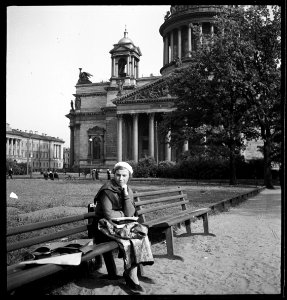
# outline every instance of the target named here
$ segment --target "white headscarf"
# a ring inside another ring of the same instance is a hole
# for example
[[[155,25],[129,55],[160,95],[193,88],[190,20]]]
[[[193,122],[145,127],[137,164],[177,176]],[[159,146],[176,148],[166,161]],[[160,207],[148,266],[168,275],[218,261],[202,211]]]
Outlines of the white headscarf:
[[[119,162],[115,164],[114,169],[118,168],[116,167],[121,167],[125,168],[132,174],[133,174],[133,170],[132,168],[128,163],[124,162]]]

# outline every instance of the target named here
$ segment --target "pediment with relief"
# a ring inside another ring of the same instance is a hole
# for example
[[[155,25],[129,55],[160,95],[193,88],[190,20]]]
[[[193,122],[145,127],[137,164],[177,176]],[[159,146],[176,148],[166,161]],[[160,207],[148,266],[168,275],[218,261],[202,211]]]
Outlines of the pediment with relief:
[[[113,103],[117,104],[118,103],[140,100],[146,99],[175,98],[175,95],[172,95],[169,90],[166,81],[162,78],[161,78],[157,80],[156,81],[139,88],[132,92],[124,95],[116,99]]]

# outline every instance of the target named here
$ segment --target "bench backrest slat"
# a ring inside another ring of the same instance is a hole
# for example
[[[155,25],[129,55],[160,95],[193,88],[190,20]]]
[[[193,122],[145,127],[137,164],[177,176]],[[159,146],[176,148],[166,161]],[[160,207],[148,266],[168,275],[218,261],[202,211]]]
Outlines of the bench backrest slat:
[[[47,221],[43,222],[39,222],[31,224],[28,224],[20,226],[13,228],[8,228],[7,231],[6,236],[10,236],[22,233],[29,232],[45,228],[48,228],[52,226],[60,225],[69,223],[79,221],[93,217],[94,217],[94,213],[90,212],[92,213],[87,213],[79,215],[71,216]]]
[[[88,230],[88,224],[76,227],[69,229],[59,231],[55,233],[43,235],[37,237],[24,240],[14,243],[7,244],[7,252],[8,252],[16,250],[38,244],[50,241],[56,239],[69,236],[78,233]]]
[[[139,222],[144,223],[146,222],[146,214],[162,210],[167,208],[176,207],[176,206],[183,211],[187,209],[186,204],[190,203],[186,199],[187,195],[183,189],[180,186],[176,188],[169,188],[161,190],[152,191],[144,192],[134,192],[134,197],[136,210],[139,217]],[[152,205],[157,203],[161,203],[163,205]]]
[[[177,195],[173,195],[175,196],[168,196],[155,199],[150,200],[138,201],[140,202],[135,202],[135,206],[137,207],[138,206],[149,204],[157,203],[167,201],[176,199],[180,199],[181,198]],[[183,194],[181,195],[183,198],[187,196],[187,194]],[[179,202],[178,204],[180,204]]]
[[[187,201],[179,201],[174,203],[163,205],[161,205],[149,208],[143,209],[141,209],[137,211],[138,215],[142,215],[149,212],[153,212],[156,211],[161,210],[172,207],[179,206],[179,204],[186,204],[190,202],[186,200]]]
[[[134,198],[139,197],[148,196],[161,195],[166,193],[177,192],[182,191],[182,188],[180,187],[176,188],[168,188],[160,190],[150,191],[141,192],[135,191],[134,194]]]

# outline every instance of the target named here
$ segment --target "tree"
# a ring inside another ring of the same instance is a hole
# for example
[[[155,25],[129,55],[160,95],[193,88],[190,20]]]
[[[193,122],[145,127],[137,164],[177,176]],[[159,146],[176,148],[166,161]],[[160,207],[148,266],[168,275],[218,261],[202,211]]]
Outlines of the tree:
[[[272,135],[280,117],[278,109],[280,105],[280,74],[278,66],[280,58],[280,17],[280,11],[278,7],[273,8],[273,19],[270,18],[270,12],[266,5],[246,8],[235,8],[224,10],[214,20],[216,31],[213,36],[207,35],[202,38],[202,43],[192,55],[189,66],[177,69],[166,78],[171,92],[177,95],[178,99],[175,103],[176,110],[165,116],[162,131],[172,130],[171,143],[178,146],[185,139],[194,138],[195,129],[203,125],[210,125],[210,133],[215,143],[225,145],[229,149],[230,171],[230,184],[236,184],[236,177],[235,162],[236,158],[244,148],[244,141],[261,137],[264,141],[265,183],[266,187],[272,187],[269,171],[271,175],[271,151]],[[195,28],[195,33],[200,41],[199,30]]]
[[[260,136],[264,143],[263,147],[264,165],[264,183],[267,188],[273,188],[272,182],[271,165],[273,159],[278,162],[278,158],[281,150],[280,142],[282,136],[280,106],[281,96],[281,10],[279,6],[273,6],[269,8],[266,6],[252,7],[246,11],[245,16],[248,21],[244,23],[243,31],[247,33],[248,38],[252,41],[252,55],[250,61],[250,66],[246,71],[246,75],[250,78],[243,90],[243,95],[247,101],[251,104],[250,112],[254,118],[253,122],[260,130]]]

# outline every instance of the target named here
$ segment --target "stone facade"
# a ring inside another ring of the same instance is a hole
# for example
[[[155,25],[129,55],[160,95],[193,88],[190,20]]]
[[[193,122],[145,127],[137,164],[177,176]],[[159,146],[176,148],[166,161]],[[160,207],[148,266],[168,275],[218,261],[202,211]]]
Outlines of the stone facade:
[[[26,163],[31,166],[34,171],[43,171],[49,169],[62,169],[64,160],[63,155],[63,148],[64,140],[50,136],[43,133],[39,135],[37,132],[29,131],[29,132],[16,129],[12,129],[10,125],[6,122],[6,158],[11,159],[19,163]]]

